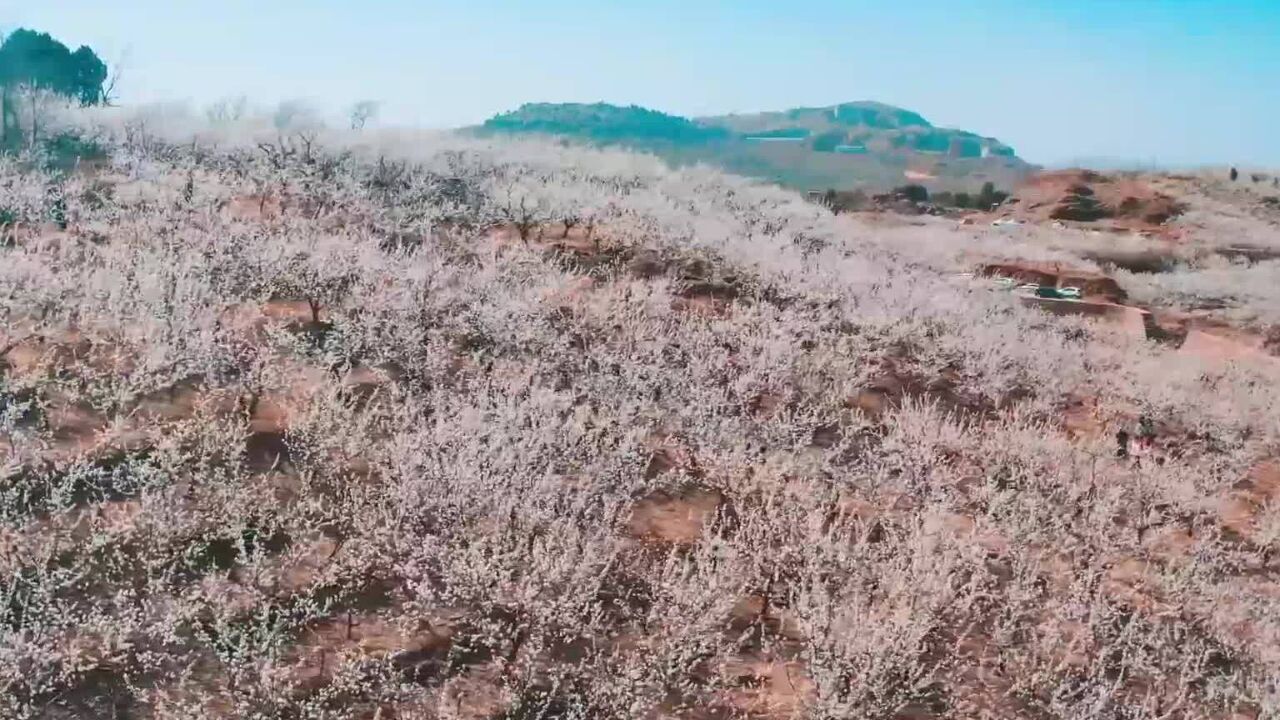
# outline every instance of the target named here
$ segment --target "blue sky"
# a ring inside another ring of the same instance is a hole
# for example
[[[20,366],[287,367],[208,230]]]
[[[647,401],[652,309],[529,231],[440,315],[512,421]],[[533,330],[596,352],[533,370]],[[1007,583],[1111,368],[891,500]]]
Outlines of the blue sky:
[[[659,0],[621,3],[586,0],[498,1],[184,0],[0,0],[0,29],[26,26],[50,32],[69,44],[90,44],[109,62],[125,56],[120,90],[123,102],[186,99],[199,104],[240,93],[262,103],[299,98],[333,110],[359,98],[383,101],[383,122],[442,127],[470,124],[526,101],[598,101],[633,103],[691,116],[873,99],[917,110],[934,122],[1000,137],[1032,162],[1059,163],[1086,156],[1171,164],[1222,163],[1280,166],[1280,0],[908,0],[901,2],[723,0]]]

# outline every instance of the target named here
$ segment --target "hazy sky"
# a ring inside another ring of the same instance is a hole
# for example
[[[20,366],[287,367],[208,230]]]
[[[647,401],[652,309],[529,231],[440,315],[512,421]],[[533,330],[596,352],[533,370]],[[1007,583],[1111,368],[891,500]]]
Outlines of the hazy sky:
[[[917,110],[935,123],[997,136],[1033,162],[1057,163],[1080,157],[1111,157],[1176,164],[1210,162],[1280,165],[1280,0],[901,0],[887,3],[850,0],[608,2],[601,0],[458,1],[328,0],[0,0],[0,29],[25,26],[50,32],[69,45],[90,44],[110,63],[125,55],[120,93],[123,102],[184,99],[200,104],[239,93],[261,102],[300,97],[333,109],[369,97],[384,102],[384,121],[440,127],[474,123],[526,101],[601,101],[638,104],[684,115],[714,114],[873,99]]]

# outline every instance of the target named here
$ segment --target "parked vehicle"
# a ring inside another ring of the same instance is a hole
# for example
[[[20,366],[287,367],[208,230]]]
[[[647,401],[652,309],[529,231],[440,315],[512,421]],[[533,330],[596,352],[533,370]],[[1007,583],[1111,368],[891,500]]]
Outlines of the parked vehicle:
[[[1033,293],[1038,297],[1052,299],[1079,300],[1081,296],[1080,289],[1075,287],[1058,288],[1051,286],[1036,286]]]

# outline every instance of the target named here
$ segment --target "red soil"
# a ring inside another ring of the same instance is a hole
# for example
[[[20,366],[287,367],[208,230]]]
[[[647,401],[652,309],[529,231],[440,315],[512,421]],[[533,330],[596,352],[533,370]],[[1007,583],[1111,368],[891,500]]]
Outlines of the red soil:
[[[1002,276],[1012,278],[1020,282],[1057,287],[1078,287],[1085,299],[1107,302],[1123,302],[1128,296],[1114,279],[1102,273],[1065,266],[1059,263],[1019,261],[987,264],[980,268],[980,274],[987,276]]]
[[[1033,176],[1017,189],[1010,201],[1013,216],[1033,222],[1045,222],[1056,220],[1100,224],[1110,228],[1171,234],[1165,222],[1181,214],[1183,206],[1173,198],[1157,191],[1141,180],[1117,176],[1110,176],[1087,170],[1074,169],[1042,173]]]

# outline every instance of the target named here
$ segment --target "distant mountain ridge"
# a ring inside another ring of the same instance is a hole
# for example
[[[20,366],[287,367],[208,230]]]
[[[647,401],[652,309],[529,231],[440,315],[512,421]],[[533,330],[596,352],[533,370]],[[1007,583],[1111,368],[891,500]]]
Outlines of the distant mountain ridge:
[[[551,135],[594,144],[623,146],[654,153],[677,164],[704,162],[737,173],[757,177],[799,189],[874,189],[915,181],[941,189],[964,189],[989,181],[1009,186],[1034,169],[1000,140],[964,130],[937,127],[916,112],[877,102],[859,101],[823,107],[795,108],[783,111],[687,118],[633,105],[620,106],[603,103],[531,103],[509,112],[498,114],[473,131],[483,133]]]
[[[805,107],[776,112],[764,112],[748,114],[734,114],[704,118],[705,122],[724,124],[737,124],[744,131],[753,131],[752,124],[770,125],[811,123],[816,122],[823,126],[862,126],[880,129],[898,129],[910,127],[933,128],[932,124],[918,113],[877,102],[859,101],[824,107]]]
[[[497,115],[484,122],[484,129],[513,132],[533,132],[573,136],[600,142],[659,142],[698,143],[728,139],[730,135],[727,129],[701,124],[688,119],[636,106],[618,106],[601,103],[589,104],[567,103],[532,103],[523,105],[517,110]]]

